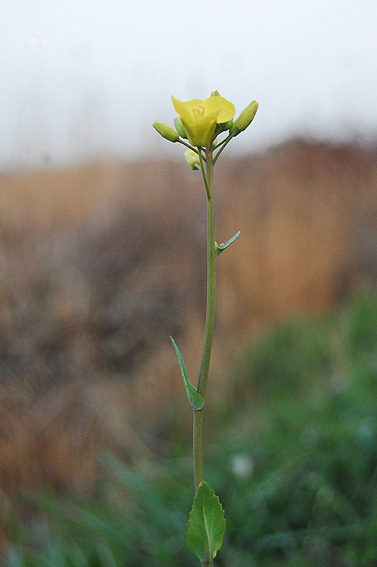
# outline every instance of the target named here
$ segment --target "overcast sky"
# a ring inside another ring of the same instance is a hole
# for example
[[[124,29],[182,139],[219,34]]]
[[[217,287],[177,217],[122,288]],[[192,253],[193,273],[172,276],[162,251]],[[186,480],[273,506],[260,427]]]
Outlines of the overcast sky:
[[[206,98],[214,88],[235,104],[238,112],[253,99],[259,100],[260,107],[255,121],[248,131],[233,142],[233,151],[248,151],[266,147],[292,136],[303,135],[332,140],[349,140],[357,137],[370,141],[377,140],[377,0],[284,0],[206,0],[199,2],[172,0],[108,0],[101,2],[94,0],[1,0],[0,43],[1,110],[0,115],[0,169],[5,170],[19,165],[43,167],[96,158],[128,159],[153,154],[175,155],[181,153],[179,147],[162,140],[150,125],[157,119],[172,123],[175,115],[171,102],[171,94],[180,99]]]

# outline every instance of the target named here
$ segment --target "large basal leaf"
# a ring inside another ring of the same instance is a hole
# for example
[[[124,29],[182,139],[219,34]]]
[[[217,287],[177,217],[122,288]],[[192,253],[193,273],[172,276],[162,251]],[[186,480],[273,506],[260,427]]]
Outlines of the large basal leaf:
[[[201,410],[204,405],[204,398],[199,394],[194,386],[189,379],[183,359],[183,358],[173,338],[170,337],[171,340],[177,355],[185,387],[187,396],[192,407],[196,410]]]
[[[203,564],[210,563],[222,545],[222,541],[226,526],[225,522],[224,511],[218,498],[210,487],[206,482],[202,481],[197,490],[189,517],[187,536],[187,543],[189,548],[200,560]]]

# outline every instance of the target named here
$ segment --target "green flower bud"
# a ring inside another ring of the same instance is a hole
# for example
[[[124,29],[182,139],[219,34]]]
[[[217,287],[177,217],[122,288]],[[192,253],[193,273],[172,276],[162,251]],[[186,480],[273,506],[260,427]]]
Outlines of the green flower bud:
[[[177,116],[174,120],[175,127],[180,137],[187,139],[187,136],[185,130],[181,121]]]
[[[219,92],[216,90],[214,91],[212,91],[210,96],[212,97],[217,96],[221,96]]]
[[[230,129],[230,133],[235,136],[246,129],[250,124],[254,118],[257,111],[259,104],[255,101],[253,101],[244,109],[233,123]]]
[[[167,124],[159,121],[153,122],[153,126],[158,133],[164,138],[172,142],[177,142],[179,138],[179,137],[178,133],[174,130],[174,128]]]

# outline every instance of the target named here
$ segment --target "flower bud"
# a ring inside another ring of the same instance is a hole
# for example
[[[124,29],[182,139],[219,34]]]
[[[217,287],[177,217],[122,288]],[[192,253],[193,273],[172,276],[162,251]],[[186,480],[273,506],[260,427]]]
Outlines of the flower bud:
[[[192,150],[186,150],[184,153],[184,158],[187,164],[192,170],[199,169],[200,169],[200,162],[198,154]]]
[[[172,142],[177,142],[179,138],[179,137],[178,133],[174,130],[174,128],[167,124],[159,121],[153,122],[153,126],[158,133],[164,138]]]
[[[174,124],[177,131],[180,137],[187,139],[187,136],[183,125],[181,121],[177,116],[174,120]]]
[[[217,96],[221,96],[219,92],[216,90],[214,91],[212,91],[210,96],[212,97]]]
[[[244,109],[233,123],[230,129],[230,133],[235,136],[246,129],[250,124],[254,118],[257,111],[259,104],[255,101],[253,101]]]

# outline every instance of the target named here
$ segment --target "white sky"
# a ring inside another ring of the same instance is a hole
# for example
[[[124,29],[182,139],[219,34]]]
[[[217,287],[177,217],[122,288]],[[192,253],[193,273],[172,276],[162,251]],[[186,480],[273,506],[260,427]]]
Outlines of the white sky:
[[[369,141],[377,140],[377,0],[258,0],[204,0],[200,2],[173,0],[108,0],[101,2],[89,0],[1,0],[0,43],[1,110],[0,115],[0,170],[8,169],[19,165],[40,167],[99,157],[131,158],[154,154],[180,155],[180,148],[161,139],[150,125],[157,119],[172,123],[175,116],[170,97],[171,93],[179,99],[206,98],[214,88],[234,103],[238,112],[253,99],[259,100],[260,108],[252,126],[230,145],[234,152],[262,148],[294,135],[307,135],[323,139],[346,140],[358,136]],[[33,49],[28,41],[32,38],[38,40]],[[49,39],[46,48],[41,40]]]

